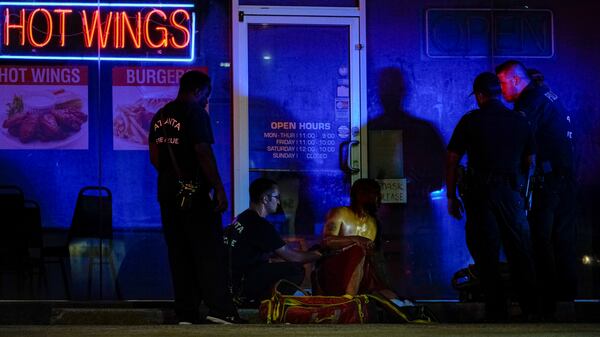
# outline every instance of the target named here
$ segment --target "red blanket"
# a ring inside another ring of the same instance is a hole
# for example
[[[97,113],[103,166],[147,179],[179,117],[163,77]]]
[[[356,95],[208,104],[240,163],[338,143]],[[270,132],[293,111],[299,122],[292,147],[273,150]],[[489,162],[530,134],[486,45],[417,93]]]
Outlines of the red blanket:
[[[370,257],[371,252],[358,245],[354,245],[344,249],[333,255],[324,258],[318,265],[313,282],[313,292],[319,295],[340,296],[346,294],[354,295],[358,294],[375,293],[388,287],[385,284],[377,275],[376,270]]]

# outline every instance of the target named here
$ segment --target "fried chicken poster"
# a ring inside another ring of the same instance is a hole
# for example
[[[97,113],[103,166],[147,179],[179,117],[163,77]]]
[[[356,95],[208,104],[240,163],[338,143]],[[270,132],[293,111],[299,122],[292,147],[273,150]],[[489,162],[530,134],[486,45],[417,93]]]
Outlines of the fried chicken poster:
[[[112,72],[113,84],[113,150],[148,150],[148,137],[151,120],[156,112],[167,103],[176,98],[178,90],[180,77],[187,71],[195,69],[206,73],[206,68],[168,67],[155,67],[115,67]]]
[[[0,149],[88,149],[88,80],[87,67],[79,66],[39,66],[17,65],[0,65]]]

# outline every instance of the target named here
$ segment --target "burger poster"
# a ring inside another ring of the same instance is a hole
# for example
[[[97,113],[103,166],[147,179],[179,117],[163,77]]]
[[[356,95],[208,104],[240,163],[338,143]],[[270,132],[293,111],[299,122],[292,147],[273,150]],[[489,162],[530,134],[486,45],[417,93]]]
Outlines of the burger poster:
[[[148,150],[148,136],[151,121],[155,113],[167,103],[177,97],[180,76],[190,70],[198,70],[206,73],[206,68],[172,67],[116,67],[112,69],[113,87],[112,101],[113,115],[113,150]]]
[[[0,65],[0,149],[24,149],[28,150],[37,149],[88,149],[88,68],[83,66],[54,66]]]

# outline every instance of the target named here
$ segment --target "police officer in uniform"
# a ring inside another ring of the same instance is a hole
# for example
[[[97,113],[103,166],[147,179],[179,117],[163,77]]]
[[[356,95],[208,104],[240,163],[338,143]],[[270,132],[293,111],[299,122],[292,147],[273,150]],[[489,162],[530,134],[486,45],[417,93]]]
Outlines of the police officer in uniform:
[[[206,108],[211,90],[210,79],[206,74],[198,71],[190,71],[181,76],[178,97],[159,110],[153,118],[149,135],[150,160],[158,172],[158,197],[161,213],[163,231],[167,245],[175,298],[175,311],[181,324],[202,322],[199,307],[202,301],[210,310],[206,319],[216,323],[232,323],[241,322],[227,288],[226,269],[221,222],[221,214],[227,207],[226,195],[217,169],[214,155],[212,151],[213,137],[210,121]]]
[[[518,61],[510,60],[498,66],[496,70],[502,89],[503,95],[507,101],[514,102],[515,111],[525,113],[534,132],[537,146],[536,173],[534,177],[532,205],[529,218],[536,265],[540,284],[543,313],[548,319],[552,319],[556,309],[556,302],[560,300],[571,301],[575,298],[577,285],[576,270],[576,227],[575,222],[576,204],[573,157],[573,135],[571,127],[571,118],[560,102],[558,96],[545,85],[540,85],[531,80],[524,65]]]
[[[503,247],[510,267],[511,275],[523,314],[527,316],[536,312],[536,299],[534,293],[535,277],[528,224],[525,213],[524,200],[520,190],[534,158],[534,142],[531,130],[525,117],[505,107],[499,99],[501,91],[497,77],[493,73],[485,72],[477,76],[473,85],[473,90],[479,109],[471,111],[463,116],[456,127],[447,148],[446,171],[448,210],[451,215],[458,219],[462,218],[463,207],[457,196],[457,187],[458,165],[465,152],[468,158],[467,181],[467,190],[463,198],[467,215],[466,230],[467,245],[479,271],[485,299],[486,319],[490,321],[504,321],[508,319],[507,304],[507,295],[501,281],[499,267],[499,247]]]

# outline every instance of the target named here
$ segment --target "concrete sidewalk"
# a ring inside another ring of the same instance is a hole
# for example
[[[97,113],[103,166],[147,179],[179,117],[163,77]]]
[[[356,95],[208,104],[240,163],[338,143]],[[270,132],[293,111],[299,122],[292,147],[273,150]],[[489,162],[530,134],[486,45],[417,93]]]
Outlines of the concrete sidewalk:
[[[19,325],[23,326],[42,325],[96,325],[105,326],[128,325],[135,326],[144,325],[155,326],[172,324],[176,322],[172,301],[135,301],[99,302],[44,301],[0,301],[0,325]],[[428,307],[442,323],[476,323],[483,321],[484,303],[430,302],[417,302]],[[559,306],[557,314],[557,322],[564,323],[600,323],[600,301],[591,302],[564,303]],[[253,323],[261,323],[257,309],[240,309],[240,315]],[[511,310],[514,315],[519,313],[517,305]]]
[[[252,324],[248,325],[225,326],[219,325],[198,325],[184,326],[168,325],[146,326],[0,326],[0,336],[5,337],[77,337],[81,336],[92,337],[185,337],[212,336],[265,337],[325,336],[354,337],[405,336],[416,337],[427,336],[456,337],[483,336],[541,336],[545,337],[572,336],[582,337],[587,336],[600,336],[600,324],[515,324],[509,325],[487,324],[445,324],[423,325],[388,325],[378,324],[356,325],[275,325],[271,326],[265,325]]]

